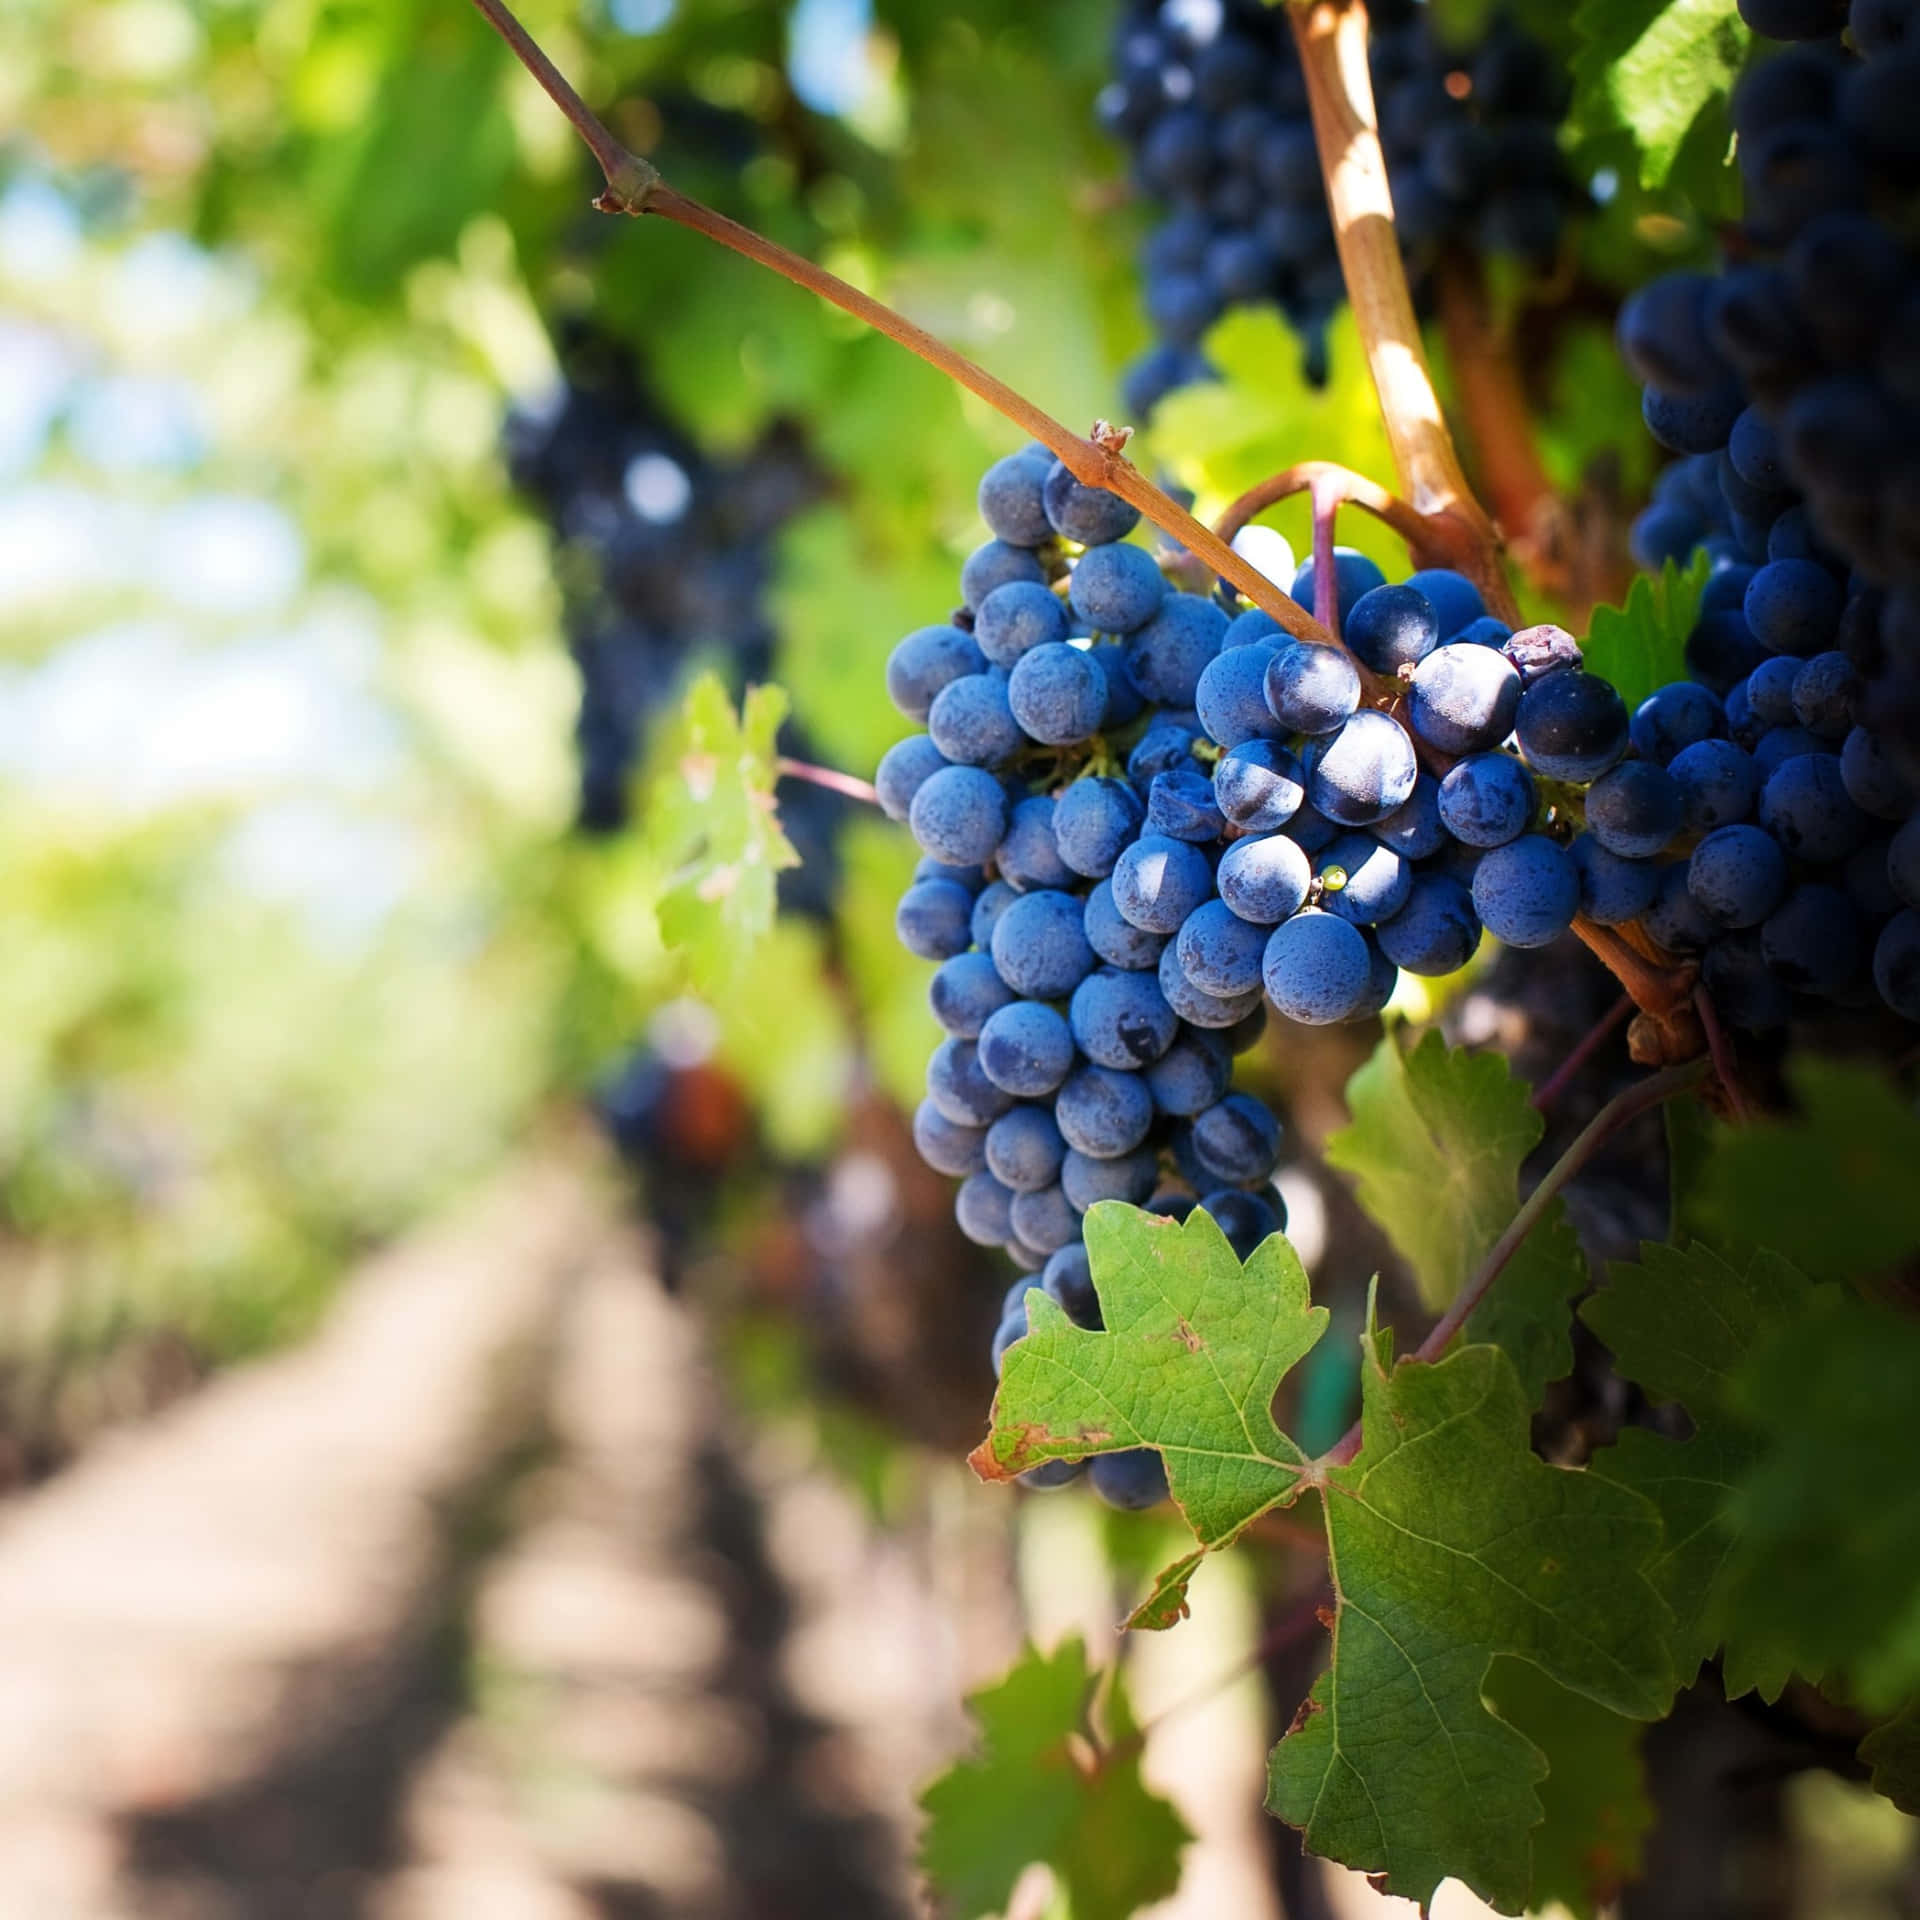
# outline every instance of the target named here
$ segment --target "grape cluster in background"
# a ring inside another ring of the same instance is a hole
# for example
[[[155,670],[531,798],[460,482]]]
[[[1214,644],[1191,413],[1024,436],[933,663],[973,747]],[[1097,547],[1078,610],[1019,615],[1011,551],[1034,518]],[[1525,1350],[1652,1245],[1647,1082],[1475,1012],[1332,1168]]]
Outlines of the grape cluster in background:
[[[1200,337],[1231,306],[1275,303],[1301,338],[1308,378],[1324,379],[1326,323],[1345,297],[1301,72],[1285,8],[1240,0],[1132,0],[1115,38],[1114,77],[1098,101],[1102,124],[1128,147],[1140,192],[1170,210],[1142,249],[1144,292],[1157,343],[1125,375],[1124,398],[1134,418],[1144,418],[1166,392],[1209,376]],[[1539,267],[1555,259],[1565,218],[1581,197],[1557,147],[1568,91],[1562,64],[1508,20],[1496,18],[1471,50],[1449,49],[1436,38],[1425,8],[1390,0],[1371,10],[1370,59],[1399,238],[1415,285],[1442,248],[1456,243]]]

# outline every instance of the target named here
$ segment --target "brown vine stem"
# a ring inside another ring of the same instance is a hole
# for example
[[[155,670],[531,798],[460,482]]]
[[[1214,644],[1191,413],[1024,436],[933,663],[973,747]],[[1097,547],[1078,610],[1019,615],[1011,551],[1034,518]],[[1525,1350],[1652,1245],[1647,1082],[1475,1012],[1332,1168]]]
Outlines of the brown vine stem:
[[[1056,454],[1082,484],[1105,489],[1124,499],[1161,531],[1297,638],[1337,646],[1336,637],[1197,519],[1156,488],[1121,454],[1129,432],[1097,423],[1091,437],[1077,436],[1021,394],[884,304],[795,253],[667,185],[656,168],[623,148],[554,67],[501,0],[472,0],[588,144],[606,177],[607,189],[593,204],[604,212],[658,216],[702,234],[829,302],[890,337],[990,405]]]
[[[1560,1193],[1615,1132],[1634,1119],[1711,1078],[1712,1062],[1702,1058],[1660,1071],[1624,1090],[1600,1110],[1545,1174],[1447,1310],[1410,1357],[1418,1363],[1438,1361]],[[1360,1450],[1363,1429],[1358,1421],[1317,1464],[1321,1469],[1350,1463]]]
[[[786,756],[777,756],[774,769],[779,777],[799,780],[863,803],[879,805],[878,791],[873,783],[852,775]]]
[[[1417,511],[1431,520],[1436,544],[1444,542],[1452,564],[1475,580],[1492,611],[1513,626],[1521,623],[1501,562],[1499,535],[1466,482],[1431,378],[1399,249],[1368,66],[1366,10],[1362,0],[1293,0],[1288,11],[1299,52],[1344,277],[1403,488]]]

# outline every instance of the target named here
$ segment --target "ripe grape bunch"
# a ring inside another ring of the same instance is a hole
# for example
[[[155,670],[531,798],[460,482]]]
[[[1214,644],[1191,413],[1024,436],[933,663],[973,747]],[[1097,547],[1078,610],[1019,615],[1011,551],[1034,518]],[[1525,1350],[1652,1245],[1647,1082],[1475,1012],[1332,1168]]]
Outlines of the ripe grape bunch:
[[[1200,336],[1229,306],[1275,302],[1303,340],[1309,377],[1324,379],[1325,326],[1345,295],[1301,71],[1284,8],[1245,0],[1134,0],[1116,37],[1113,78],[1098,100],[1102,123],[1129,147],[1141,191],[1172,210],[1145,243],[1143,264],[1149,314],[1159,342],[1127,372],[1124,398],[1144,418],[1164,392],[1209,377]],[[1557,126],[1567,104],[1564,72],[1547,52],[1510,22],[1496,19],[1471,53],[1450,49],[1437,40],[1423,6],[1390,3],[1373,8],[1370,57],[1400,243],[1416,279],[1445,245],[1462,244],[1536,265],[1552,261],[1577,190],[1558,151]]]

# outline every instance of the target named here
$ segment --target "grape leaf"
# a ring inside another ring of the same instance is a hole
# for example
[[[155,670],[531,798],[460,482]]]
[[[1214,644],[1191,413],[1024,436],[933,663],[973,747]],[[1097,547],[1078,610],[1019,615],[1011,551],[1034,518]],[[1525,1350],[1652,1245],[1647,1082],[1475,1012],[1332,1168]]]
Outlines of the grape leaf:
[[[1920,1116],[1884,1074],[1869,1066],[1809,1056],[1796,1061],[1788,1072],[1799,1109],[1796,1116],[1719,1130],[1702,1176],[1701,1206],[1722,1235],[1775,1249],[1815,1278],[1839,1278],[1881,1271],[1920,1249],[1920,1183],[1912,1176],[1920,1163]]]
[[[1118,1920],[1176,1890],[1180,1852],[1191,1836],[1177,1813],[1142,1783],[1136,1726],[1117,1671],[1105,1699],[1105,1744],[1097,1740],[1089,1718],[1098,1677],[1089,1671],[1082,1641],[1075,1635],[1048,1656],[1030,1647],[1002,1681],[968,1698],[982,1736],[981,1754],[955,1763],[920,1798],[928,1819],[918,1858],[944,1909],[967,1918],[1002,1911],[1019,1875],[1034,1862],[1047,1862],[1063,1884],[1077,1920]]]
[[[1858,1757],[1871,1768],[1871,1786],[1904,1812],[1920,1817],[1920,1701],[1914,1701],[1875,1728],[1860,1742]]]
[[[647,848],[666,877],[656,910],[662,941],[683,959],[693,983],[709,991],[722,990],[737,973],[749,945],[774,922],[777,872],[797,864],[797,856],[780,827],[775,799],[775,738],[786,711],[785,697],[777,687],[750,687],[737,715],[721,679],[709,671],[695,680],[655,759],[643,814]]]
[[[1683,1681],[1690,1682],[1705,1657],[1724,1646],[1723,1680],[1730,1695],[1756,1690],[1766,1699],[1777,1698],[1792,1670],[1777,1644],[1730,1604],[1732,1534],[1727,1515],[1734,1490],[1759,1456],[1760,1441],[1728,1404],[1734,1372],[1755,1345],[1772,1330],[1797,1323],[1810,1295],[1807,1281],[1781,1258],[1761,1254],[1740,1268],[1700,1244],[1682,1249],[1648,1243],[1641,1248],[1641,1262],[1613,1264],[1607,1287],[1581,1305],[1581,1317],[1612,1351],[1620,1370],[1656,1400],[1681,1402],[1694,1421],[1693,1437],[1678,1442],[1644,1429],[1629,1429],[1591,1461],[1591,1471],[1635,1489],[1661,1510],[1666,1536],[1649,1572],[1679,1622],[1674,1645]]]
[[[1574,122],[1590,134],[1623,127],[1636,139],[1641,185],[1658,186],[1666,180],[1688,134],[1701,114],[1728,91],[1744,60],[1750,37],[1733,0],[1582,0],[1573,17],[1579,44],[1572,63],[1575,82]]]
[[[1086,1214],[1085,1237],[1106,1331],[1078,1329],[1052,1300],[1037,1290],[1028,1294],[1029,1333],[1008,1350],[988,1436],[971,1457],[981,1478],[1006,1480],[1044,1461],[1140,1447],[1156,1447],[1165,1459],[1171,1494],[1205,1552],[1230,1541],[1251,1519],[1298,1492],[1307,1457],[1274,1423],[1270,1404],[1283,1377],[1321,1338],[1329,1314],[1309,1303],[1306,1274],[1284,1235],[1270,1235],[1243,1266],[1210,1215],[1197,1209],[1182,1223],[1115,1202],[1103,1202]],[[1165,1575],[1136,1624],[1171,1625],[1198,1555]]]
[[[1582,647],[1584,667],[1613,684],[1631,711],[1659,687],[1687,678],[1684,647],[1693,626],[1711,562],[1703,550],[1684,571],[1669,558],[1658,576],[1636,576],[1623,608],[1596,607],[1590,616],[1588,633]]]
[[[1528,1407],[1510,1359],[1492,1346],[1465,1347],[1436,1364],[1404,1362],[1387,1372],[1377,1335],[1367,1337],[1363,1365],[1363,1446],[1354,1463],[1329,1470],[1323,1499],[1336,1599],[1332,1662],[1270,1759],[1268,1805],[1318,1853],[1385,1878],[1386,1890],[1423,1902],[1450,1875],[1505,1911],[1525,1906],[1531,1880],[1529,1830],[1543,1818],[1535,1788],[1548,1769],[1540,1750],[1483,1704],[1480,1690],[1495,1654],[1516,1654],[1583,1696],[1638,1720],[1659,1717],[1671,1699],[1670,1615],[1643,1570],[1660,1545],[1659,1516],[1637,1495],[1592,1473],[1551,1467],[1530,1452]]]
[[[1330,1137],[1324,1154],[1329,1164],[1354,1176],[1359,1200],[1412,1269],[1424,1304],[1435,1312],[1447,1306],[1518,1210],[1518,1170],[1544,1130],[1526,1083],[1513,1077],[1499,1054],[1447,1047],[1440,1033],[1430,1030],[1410,1054],[1388,1033],[1345,1089],[1351,1123]],[[1576,1239],[1557,1202],[1528,1238],[1465,1329],[1468,1340],[1490,1340],[1510,1351],[1530,1400],[1571,1365],[1568,1300],[1589,1277]]]
[[[1532,1883],[1528,1903],[1530,1911],[1556,1904],[1582,1920],[1589,1920],[1640,1872],[1644,1838],[1655,1822],[1640,1755],[1642,1725],[1553,1682],[1537,1666],[1501,1655],[1492,1663],[1484,1690],[1493,1709],[1547,1756],[1549,1772],[1537,1791],[1546,1816],[1532,1836]]]

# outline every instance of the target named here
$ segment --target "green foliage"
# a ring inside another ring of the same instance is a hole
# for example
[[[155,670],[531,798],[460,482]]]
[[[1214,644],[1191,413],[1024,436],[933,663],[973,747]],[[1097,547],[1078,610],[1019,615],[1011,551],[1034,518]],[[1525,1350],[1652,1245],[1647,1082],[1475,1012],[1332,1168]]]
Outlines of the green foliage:
[[[1743,1127],[1718,1129],[1701,1180],[1700,1206],[1720,1237],[1773,1248],[1817,1278],[1882,1272],[1920,1248],[1920,1185],[1912,1176],[1920,1161],[1920,1116],[1882,1072],[1861,1064],[1803,1055],[1787,1069],[1798,1111],[1787,1119],[1762,1118]]]
[[[957,1762],[921,1796],[928,1819],[919,1859],[945,1909],[959,1920],[1000,1912],[1024,1868],[1038,1861],[1051,1866],[1077,1920],[1118,1920],[1173,1892],[1178,1883],[1178,1855],[1190,1836],[1178,1815],[1141,1782],[1138,1735],[1122,1680],[1116,1671],[1105,1691],[1103,1728],[1096,1730],[1091,1711],[1099,1677],[1090,1671],[1083,1643],[1075,1635],[1048,1656],[1030,1648],[1002,1681],[970,1697],[968,1705],[982,1732],[981,1755]]]
[[[1913,1702],[1872,1730],[1860,1744],[1859,1758],[1870,1767],[1872,1787],[1905,1813],[1920,1816],[1920,1702]]]
[[[1639,179],[1647,186],[1665,183],[1690,132],[1705,111],[1727,93],[1744,60],[1750,36],[1732,0],[1581,0],[1572,20],[1580,43],[1573,60],[1576,122],[1593,134],[1620,127],[1632,135],[1637,145]]]
[[[1696,554],[1684,570],[1669,558],[1658,577],[1636,576],[1623,608],[1595,607],[1583,647],[1583,665],[1615,686],[1631,711],[1660,686],[1688,677],[1684,651],[1712,563],[1704,551]]]
[[[1667,1612],[1644,1570],[1660,1544],[1659,1518],[1641,1498],[1592,1474],[1547,1467],[1529,1450],[1527,1406],[1509,1360],[1495,1348],[1469,1346],[1437,1364],[1388,1366],[1377,1335],[1363,1343],[1363,1447],[1353,1464],[1330,1470],[1323,1499],[1337,1606],[1332,1663],[1271,1759],[1268,1804],[1320,1854],[1384,1877],[1387,1891],[1425,1902],[1443,1878],[1456,1876],[1501,1910],[1519,1912],[1533,1885],[1528,1833],[1543,1817],[1535,1787],[1548,1767],[1523,1734],[1489,1711],[1479,1692],[1493,1655],[1518,1654],[1560,1684],[1617,1713],[1648,1720],[1664,1713],[1673,1691]]]
[[[1329,1137],[1325,1152],[1328,1164],[1354,1177],[1359,1202],[1390,1239],[1415,1276],[1424,1305],[1437,1313],[1451,1301],[1477,1268],[1518,1209],[1518,1170],[1542,1135],[1544,1122],[1530,1103],[1530,1091],[1498,1055],[1448,1047],[1438,1031],[1429,1031],[1409,1053],[1390,1030],[1346,1087],[1350,1124]],[[1477,1307],[1466,1329],[1467,1338],[1494,1342],[1509,1351],[1530,1401],[1570,1366],[1568,1300],[1586,1281],[1586,1262],[1557,1201],[1514,1256],[1496,1289]]]

